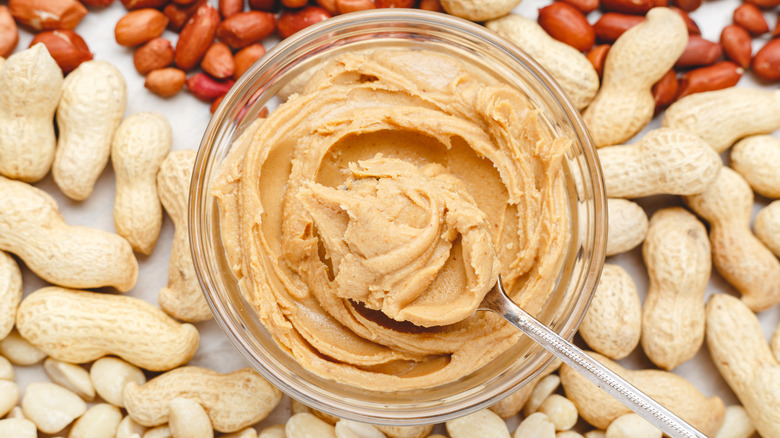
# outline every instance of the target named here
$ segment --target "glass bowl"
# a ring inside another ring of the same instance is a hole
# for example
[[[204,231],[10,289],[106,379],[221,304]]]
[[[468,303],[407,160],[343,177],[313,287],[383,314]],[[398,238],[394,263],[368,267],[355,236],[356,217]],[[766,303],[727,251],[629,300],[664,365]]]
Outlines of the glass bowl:
[[[551,363],[551,356],[540,347],[524,337],[514,346],[475,372],[451,383],[425,389],[391,392],[371,391],[325,379],[305,369],[274,341],[242,294],[228,264],[222,243],[217,201],[210,193],[211,183],[238,136],[267,108],[273,111],[287,85],[301,80],[306,71],[334,54],[383,47],[431,50],[451,54],[466,62],[488,69],[507,83],[523,91],[541,112],[546,125],[556,135],[569,137],[573,142],[563,158],[570,218],[571,237],[554,290],[535,316],[566,339],[571,339],[576,331],[592,296],[603,265],[606,235],[606,206],[602,180],[595,150],[580,115],[551,76],[526,54],[507,40],[479,25],[444,14],[402,9],[385,9],[346,14],[314,25],[282,41],[261,58],[237,83],[219,106],[206,130],[196,159],[190,194],[190,237],[196,270],[215,319],[229,339],[250,364],[272,383],[287,394],[311,407],[342,418],[387,425],[418,425],[442,422],[491,405],[526,384]]]

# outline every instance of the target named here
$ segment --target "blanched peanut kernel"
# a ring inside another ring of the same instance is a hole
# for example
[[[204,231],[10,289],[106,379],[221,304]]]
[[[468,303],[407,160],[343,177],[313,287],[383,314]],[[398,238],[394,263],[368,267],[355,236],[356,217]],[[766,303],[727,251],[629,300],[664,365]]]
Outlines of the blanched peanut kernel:
[[[90,370],[90,377],[95,389],[100,397],[117,407],[124,407],[123,391],[126,385],[132,381],[141,386],[146,382],[146,378],[143,372],[138,368],[120,359],[112,357],[105,357],[95,361]]]
[[[116,438],[142,438],[146,431],[145,427],[138,424],[129,416],[125,416],[119,424],[116,431]]]
[[[95,398],[95,391],[90,378],[89,372],[80,366],[51,358],[47,358],[44,363],[44,370],[52,381],[72,391],[88,402]]]
[[[0,355],[4,356],[12,363],[16,365],[25,366],[33,365],[44,359],[48,355],[31,344],[25,339],[14,329],[8,336],[0,341]]]
[[[576,424],[578,417],[578,413],[574,403],[562,396],[557,394],[551,394],[540,406],[538,411],[547,415],[553,423],[557,431],[563,431],[571,429]]]
[[[661,438],[663,433],[656,428],[637,414],[631,413],[617,418],[609,425],[606,431],[606,438]]]
[[[258,434],[256,430],[252,426],[237,432],[226,434],[220,435],[220,438],[258,438]],[[284,438],[284,430],[282,425],[281,432],[282,434],[276,438]]]
[[[81,417],[77,419],[70,431],[68,438],[115,438],[117,433],[117,429],[122,419],[122,414],[118,408],[106,403],[99,403],[88,409]]]
[[[555,392],[560,385],[560,377],[555,374],[550,374],[538,382],[534,388],[530,397],[524,407],[524,415],[527,417],[536,412],[541,404],[552,394]]]
[[[15,373],[13,367],[8,359],[0,355],[0,380],[14,380]]]
[[[166,425],[148,429],[143,436],[143,438],[173,438],[170,428]]]
[[[21,405],[25,417],[32,421],[41,432],[52,434],[59,432],[86,411],[87,405],[79,396],[64,387],[49,382],[35,382],[28,385],[23,397]]]
[[[169,427],[174,438],[213,438],[214,435],[212,426],[208,415],[201,405],[191,399],[183,398],[174,398],[169,404]]]
[[[739,405],[726,406],[725,415],[723,424],[715,436],[715,438],[749,438],[753,436],[756,431],[752,421],[743,407]]]
[[[335,427],[318,418],[312,414],[306,413],[298,413],[289,418],[285,426],[285,430],[286,438],[312,438],[316,437],[327,438],[336,438]]]
[[[340,419],[335,426],[336,438],[386,438],[386,436],[372,425],[345,419]]]
[[[12,419],[7,418],[0,420],[0,436],[4,437],[25,438],[37,438],[38,434],[35,425],[30,420],[16,418]]]
[[[285,425],[281,424],[276,424],[278,425],[273,425],[265,428],[259,433],[258,438],[286,438]]]
[[[487,409],[484,409],[468,415],[452,420],[446,422],[446,428],[451,438],[482,438],[486,437],[499,438],[510,438],[509,432],[503,419],[493,412]]]
[[[537,412],[530,415],[523,420],[515,431],[513,437],[518,438],[532,437],[539,438],[555,438],[555,426],[549,418],[544,413]]]
[[[8,380],[0,380],[0,418],[4,417],[8,413],[12,410],[18,401],[20,396],[19,386],[15,382]]]

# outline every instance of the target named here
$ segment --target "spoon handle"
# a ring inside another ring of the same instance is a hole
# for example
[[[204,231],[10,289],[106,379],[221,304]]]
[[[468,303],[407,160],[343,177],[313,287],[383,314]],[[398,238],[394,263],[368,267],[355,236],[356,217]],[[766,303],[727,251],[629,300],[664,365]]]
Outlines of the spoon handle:
[[[646,420],[672,438],[706,438],[706,436],[631,384],[537,320],[510,300],[506,294],[499,278],[496,286],[483,299],[480,309],[494,312],[502,317],[548,351]]]

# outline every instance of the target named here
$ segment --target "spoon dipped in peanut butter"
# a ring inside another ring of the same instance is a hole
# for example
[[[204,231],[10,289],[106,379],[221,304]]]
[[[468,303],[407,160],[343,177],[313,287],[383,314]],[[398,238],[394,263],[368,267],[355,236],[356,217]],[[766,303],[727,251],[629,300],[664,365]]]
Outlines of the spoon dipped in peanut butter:
[[[485,214],[474,205],[474,201],[434,166],[421,169],[404,161],[378,158],[350,164],[351,179],[348,184],[335,189],[311,182],[300,190],[299,199],[316,224],[330,258],[338,268],[334,279],[341,298],[356,301],[393,319],[425,327],[457,323],[479,310],[494,312],[519,329],[530,338],[671,437],[704,437],[706,436],[527,313],[506,295],[499,273],[500,265],[489,234]],[[456,282],[457,273],[448,273],[445,268],[453,256],[462,258],[465,271]],[[431,271],[440,273],[432,284],[425,280]]]

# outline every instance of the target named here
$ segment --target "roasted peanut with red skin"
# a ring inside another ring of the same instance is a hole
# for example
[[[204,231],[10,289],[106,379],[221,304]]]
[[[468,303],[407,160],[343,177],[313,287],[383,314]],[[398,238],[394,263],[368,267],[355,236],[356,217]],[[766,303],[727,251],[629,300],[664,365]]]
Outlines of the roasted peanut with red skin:
[[[611,46],[610,44],[603,44],[595,47],[588,52],[586,56],[596,70],[597,74],[601,77],[603,73],[604,65],[607,55]]]
[[[113,0],[82,0],[82,3],[86,5],[86,6],[97,7],[106,7],[110,5],[115,1]]]
[[[757,6],[760,8],[764,9],[768,9],[773,8],[779,5],[780,5],[780,0],[745,0],[746,3],[749,3]]]
[[[120,18],[115,27],[115,39],[118,44],[124,46],[137,46],[160,36],[168,25],[168,18],[161,12],[155,9],[147,8],[133,11]]]
[[[240,50],[234,55],[235,69],[233,77],[235,81],[248,70],[255,61],[265,54],[266,51],[262,44],[256,43]]]
[[[599,7],[599,0],[561,0],[573,6],[579,10],[584,14],[587,14],[595,10]]]
[[[286,38],[295,33],[309,26],[326,19],[330,18],[331,14],[323,8],[316,6],[310,6],[297,10],[286,10],[280,15],[277,24],[278,33],[282,38]]]
[[[305,6],[309,2],[306,0],[281,0],[282,6],[286,8],[296,9]]]
[[[551,36],[557,40],[567,44],[582,52],[589,50],[593,45],[595,41],[595,32],[583,13],[573,6],[562,1],[558,1],[540,9],[537,21],[542,28]]]
[[[210,108],[210,113],[214,113],[217,109],[221,103],[224,98],[224,94],[217,98],[211,103]]]
[[[316,0],[316,4],[326,10],[332,15],[334,15],[338,14],[338,9],[336,4],[336,0]]]
[[[235,14],[243,11],[244,0],[219,0],[218,6],[221,16],[225,19]]]
[[[127,10],[133,10],[145,8],[155,8],[155,9],[163,7],[169,0],[121,0],[121,2]]]
[[[77,0],[9,0],[8,5],[11,14],[18,23],[31,28],[37,31],[45,30],[64,29],[74,29],[86,14],[88,10]]]
[[[410,8],[414,7],[415,0],[375,0],[375,4],[376,8]]]
[[[93,55],[90,51],[86,43],[78,34],[71,30],[63,29],[62,30],[46,31],[37,34],[30,43],[30,47],[40,42],[44,44],[51,55],[66,75],[84,62],[93,59]]]
[[[732,62],[728,61],[723,61],[712,65],[692,70],[682,75],[679,82],[679,86],[678,99],[694,93],[724,89],[736,85],[742,75],[744,70],[740,67]]]
[[[206,3],[200,6],[189,20],[182,30],[178,39],[175,51],[174,61],[177,67],[187,71],[195,67],[201,60],[213,41],[219,24],[219,14],[217,10]]]
[[[218,81],[211,78],[207,75],[202,73],[197,73],[186,80],[187,88],[199,99],[207,102],[211,102],[217,98],[227,93],[234,83],[234,81],[230,79],[223,81]]]
[[[767,81],[775,81],[780,80],[780,39],[772,39],[765,44],[755,55],[752,62],[752,68],[754,73],[761,79]]]
[[[676,72],[671,68],[652,88],[654,98],[656,105],[656,113],[660,110],[670,105],[676,98],[678,93],[679,85]]]
[[[211,76],[217,79],[225,79],[231,77],[235,70],[235,61],[232,52],[228,46],[219,42],[214,42],[207,51],[201,63],[201,68]]]
[[[771,37],[774,38],[778,36],[780,36],[780,13],[778,16],[778,20],[774,29],[772,32]]]
[[[274,15],[270,13],[258,11],[250,11],[236,14],[223,21],[217,29],[216,35],[219,40],[234,48],[239,49],[258,42],[262,40],[273,33],[276,27],[276,20]]]
[[[278,4],[278,0],[249,0],[248,3],[250,8],[254,10],[258,10],[262,11],[271,12],[275,10]]]
[[[336,0],[337,9],[340,14],[365,10],[373,9],[375,8],[373,0]]]
[[[721,57],[722,49],[719,43],[713,42],[696,35],[690,35],[688,43],[683,53],[675,64],[675,68],[686,68],[710,65],[714,63]]]
[[[753,36],[758,36],[769,31],[769,26],[758,7],[749,3],[743,3],[734,10],[733,17],[734,24],[741,26]]]
[[[13,51],[17,45],[19,34],[16,24],[7,6],[0,6],[0,57],[8,57]]]
[[[420,0],[418,8],[422,10],[426,10],[436,12],[443,12],[443,9],[439,0]]]
[[[750,66],[752,55],[751,37],[749,33],[743,28],[737,25],[732,24],[727,26],[722,30],[720,38],[720,43],[727,58],[733,61],[741,67],[746,68]]]
[[[146,75],[152,70],[164,68],[168,66],[172,63],[174,56],[174,50],[170,41],[164,38],[155,38],[139,48],[134,54],[134,65],[138,73],[142,75]]]
[[[693,11],[699,8],[702,4],[702,0],[672,0],[672,4],[677,7],[684,11],[689,12]]]
[[[163,12],[169,19],[168,29],[178,32],[181,31],[187,22],[202,5],[206,4],[206,0],[199,0],[191,5],[183,6],[172,3],[165,6]]]
[[[152,92],[162,97],[169,97],[178,93],[184,86],[186,79],[186,73],[180,69],[169,67],[150,71],[147,75],[144,86]]]
[[[671,7],[669,8],[680,14],[683,18],[686,24],[687,30],[688,28],[689,35],[700,35],[701,33],[700,29],[693,19],[689,15],[687,12],[677,7]]]
[[[655,5],[653,0],[600,0],[600,7],[606,11],[630,14],[643,15],[656,5]]]
[[[640,16],[610,12],[604,14],[593,24],[593,28],[599,41],[609,43],[613,42],[628,29],[644,21],[644,17]]]

